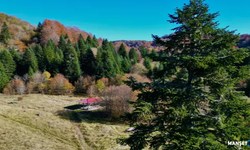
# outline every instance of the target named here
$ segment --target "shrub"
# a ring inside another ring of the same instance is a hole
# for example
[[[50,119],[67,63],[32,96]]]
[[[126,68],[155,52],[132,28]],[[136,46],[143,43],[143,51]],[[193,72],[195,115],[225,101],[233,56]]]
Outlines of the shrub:
[[[84,93],[85,92],[84,85],[84,77],[81,76],[75,83],[75,92],[78,93]]]
[[[122,81],[126,80],[126,77],[119,74],[115,75],[117,76],[111,78],[110,81],[110,85],[114,85],[118,86],[124,84],[124,82]]]
[[[17,94],[21,95],[25,93],[26,89],[26,87],[24,81],[21,79],[14,79],[10,81],[4,89],[4,91],[3,89],[4,94],[9,94],[13,95]]]
[[[89,87],[89,86],[93,85],[94,79],[94,78],[89,76],[83,77],[81,76],[75,83],[76,94],[77,93],[86,93]]]
[[[72,84],[61,74],[57,74],[55,77],[50,80],[48,89],[50,94],[60,94],[58,95],[71,94],[74,90],[74,88]]]
[[[38,92],[42,93],[43,95],[45,91],[46,91],[47,85],[48,84],[42,83],[37,86],[38,90]]]
[[[51,76],[51,74],[49,72],[45,71],[44,73],[43,71],[43,75],[46,77],[46,81],[49,81]]]
[[[131,78],[131,76],[135,78],[137,82],[146,82],[150,83],[152,81],[150,79],[145,76],[142,76],[138,74],[128,74],[124,75],[128,78],[126,78],[127,81],[130,76]]]
[[[35,86],[33,82],[29,82],[27,85],[27,93],[29,94],[33,93],[34,87]]]
[[[87,94],[91,97],[93,97],[97,92],[97,86],[95,85],[91,85],[88,87]]]
[[[140,63],[137,63],[130,68],[130,73],[133,74],[146,75],[148,71],[148,70],[144,65]]]
[[[27,86],[27,91],[29,94],[35,92],[33,91],[40,92],[44,92],[42,91],[41,90],[41,86],[39,90],[39,86],[42,84],[46,85],[47,82],[49,78],[49,77],[48,73],[46,77],[46,74],[39,72],[38,72],[36,73],[30,78],[28,83]]]
[[[105,86],[105,84],[100,80],[99,79],[96,83],[97,92],[102,92],[104,90]]]
[[[103,100],[102,102],[105,107],[107,113],[112,117],[117,118],[126,113],[131,111],[131,107],[129,103],[127,101],[135,100],[134,99],[135,95],[133,93],[131,88],[126,85],[122,85],[120,86],[110,86],[104,89],[104,91],[100,93],[99,93],[98,97],[99,95]]]
[[[101,78],[100,81],[102,81],[105,85],[106,86],[110,85],[109,84],[109,79],[107,78]]]

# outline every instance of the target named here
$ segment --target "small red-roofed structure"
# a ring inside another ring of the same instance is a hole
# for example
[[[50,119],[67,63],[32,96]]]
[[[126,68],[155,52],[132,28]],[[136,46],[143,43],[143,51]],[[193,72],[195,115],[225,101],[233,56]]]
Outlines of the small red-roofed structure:
[[[97,98],[86,98],[88,99],[83,99],[79,101],[77,101],[77,102],[85,104],[90,104],[101,101],[103,99]]]

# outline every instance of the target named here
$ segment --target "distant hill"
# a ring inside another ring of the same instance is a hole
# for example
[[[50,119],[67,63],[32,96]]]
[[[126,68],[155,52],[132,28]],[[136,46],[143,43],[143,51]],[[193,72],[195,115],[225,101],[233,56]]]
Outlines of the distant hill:
[[[73,43],[77,41],[80,34],[84,37],[85,41],[88,35],[92,36],[93,38],[92,34],[79,29],[79,28],[74,26],[74,27],[65,26],[59,22],[58,21],[50,20],[46,19],[41,23],[42,27],[40,31],[39,36],[40,37],[38,40],[37,26],[32,25],[28,22],[15,17],[0,12],[0,32],[4,22],[6,22],[7,25],[12,38],[8,43],[8,47],[15,47],[13,48],[20,50],[18,51],[23,51],[27,48],[26,47],[35,43],[45,44],[49,39],[51,39],[56,43],[58,42],[61,34],[66,34],[70,37],[69,38]],[[5,46],[0,44],[0,50],[6,48]],[[100,37],[98,40],[100,44],[102,43],[102,39]]]
[[[135,41],[125,40],[117,40],[119,41],[114,41],[112,42],[116,45],[123,43],[126,44],[127,47],[133,47],[138,49],[142,46],[143,46],[150,50],[154,50],[153,49],[157,51],[165,48],[162,48],[164,47],[159,46],[158,47],[154,41],[133,40]],[[242,48],[250,47],[250,35],[248,34],[242,34],[244,35],[240,35],[240,38],[238,44],[237,42],[237,47]],[[167,39],[169,35],[165,35],[160,38],[164,39]]]
[[[238,45],[239,48],[250,47],[250,35],[248,34],[244,34],[240,36],[240,39]]]
[[[46,42],[50,39],[52,39],[56,44],[59,41],[60,37],[61,34],[68,35],[70,40],[73,42],[77,42],[78,40],[79,35],[81,34],[86,41],[87,38],[89,34],[92,38],[93,37],[91,33],[88,33],[79,29],[78,27],[66,27],[60,23],[61,22],[46,19],[42,24],[41,37],[41,44],[47,43]]]
[[[22,50],[26,48],[27,45],[30,40],[35,34],[34,29],[35,31],[35,26],[31,25],[29,22],[25,21],[22,20],[13,16],[10,16],[3,13],[0,13],[0,31],[2,27],[4,22],[8,25],[9,31],[12,37],[8,44],[9,47],[13,47],[22,51]],[[0,45],[0,49],[2,49],[5,47],[2,45]]]
[[[155,50],[157,51],[163,49],[162,47],[156,45],[154,41],[145,41],[141,40],[131,41],[123,40],[119,40],[117,41],[113,41],[114,44],[117,45],[117,43],[124,43],[127,47],[131,47],[131,48],[133,47],[137,49],[138,49],[142,46],[143,46],[150,50],[150,51],[154,49]]]
[[[93,36],[92,34],[82,30],[75,26],[73,27],[65,26],[59,22],[58,21],[50,20],[47,19],[42,22],[42,26],[41,30],[39,34],[39,40],[37,37],[37,27],[27,22],[13,16],[10,16],[6,14],[0,12],[0,31],[3,24],[5,22],[7,23],[10,33],[12,37],[8,44],[8,47],[13,47],[19,50],[19,51],[23,51],[27,48],[26,47],[35,43],[45,44],[49,39],[51,39],[56,43],[58,42],[61,34],[67,34],[72,42],[77,42],[78,38],[81,33],[85,40],[89,34],[92,38]],[[136,40],[116,40],[118,41],[113,41],[114,45],[116,48],[116,50],[120,47],[121,43],[125,43],[126,48],[128,52],[132,47],[138,49],[142,46],[146,47],[149,51],[153,50],[158,51],[164,49],[163,47],[159,46],[156,45],[154,41]],[[241,48],[250,46],[250,35],[248,34],[244,34],[240,36],[240,41],[239,39],[238,47]],[[100,38],[98,39],[100,47],[103,40],[104,39]],[[5,49],[4,45],[0,45],[0,50]],[[161,39],[165,39],[170,35],[164,35]]]

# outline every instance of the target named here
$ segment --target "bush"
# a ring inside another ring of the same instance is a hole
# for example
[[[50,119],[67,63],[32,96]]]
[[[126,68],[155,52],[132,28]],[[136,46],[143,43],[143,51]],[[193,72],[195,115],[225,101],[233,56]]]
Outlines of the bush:
[[[46,81],[49,81],[51,76],[51,74],[49,72],[45,71],[44,73],[43,71],[43,75],[46,77]]]
[[[85,88],[84,87],[84,77],[81,76],[75,83],[75,92],[78,93],[82,93],[86,92]]]
[[[105,86],[105,84],[100,80],[99,79],[96,83],[97,92],[102,92],[104,90]]]
[[[126,80],[126,77],[119,74],[115,75],[117,76],[111,78],[110,81],[110,85],[114,85],[118,86],[124,84],[124,82],[122,81]]]
[[[135,78],[137,82],[143,82],[141,83],[146,82],[150,83],[152,81],[150,79],[145,76],[142,76],[138,74],[126,74],[125,76],[128,78],[125,80],[129,80],[127,79],[132,76],[133,77]]]
[[[93,97],[97,92],[97,86],[95,85],[91,85],[88,87],[87,94],[91,97]]]
[[[106,85],[104,86],[109,86],[109,79],[107,78],[101,78],[100,81],[101,81]]]
[[[69,94],[73,93],[74,89],[73,85],[61,74],[57,74],[55,77],[50,80],[48,89],[50,94],[56,94],[60,95]]]
[[[100,93],[99,93],[98,97],[99,95],[103,100],[102,102],[105,107],[107,113],[112,117],[117,118],[126,113],[131,111],[131,107],[129,103],[126,101],[130,101],[134,100],[134,93],[133,93],[131,88],[126,85],[122,85],[120,86],[110,86],[104,89],[104,91]]]
[[[47,75],[43,73],[39,72],[36,73],[30,78],[28,83],[27,86],[27,90],[28,94],[30,94],[34,92],[34,91],[39,92],[43,92],[41,93],[45,92],[42,90],[45,90],[41,88],[41,85],[46,85],[46,84],[49,79],[49,75],[47,73]]]
[[[93,85],[94,79],[94,78],[89,76],[83,77],[81,76],[75,83],[75,92],[78,93],[86,93],[89,88],[89,86]]]
[[[148,70],[144,65],[140,63],[137,63],[130,68],[130,73],[133,74],[146,75],[148,71]]]
[[[3,89],[4,94],[9,94],[14,95],[16,94],[21,95],[25,93],[26,89],[26,87],[24,81],[21,79],[14,79],[10,81],[4,89],[4,91]]]

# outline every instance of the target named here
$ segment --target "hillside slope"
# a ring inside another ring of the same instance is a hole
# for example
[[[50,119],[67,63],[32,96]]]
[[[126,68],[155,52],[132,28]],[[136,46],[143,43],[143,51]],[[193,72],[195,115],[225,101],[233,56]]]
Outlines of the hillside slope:
[[[8,46],[9,47],[13,47],[20,50],[21,51],[25,49],[27,45],[30,40],[35,34],[34,29],[35,31],[35,26],[31,25],[29,22],[25,21],[22,20],[13,16],[10,16],[6,14],[0,12],[0,32],[4,22],[8,25],[9,31],[11,35],[12,39],[9,41]],[[2,46],[0,43],[0,50],[5,48],[3,44]]]

